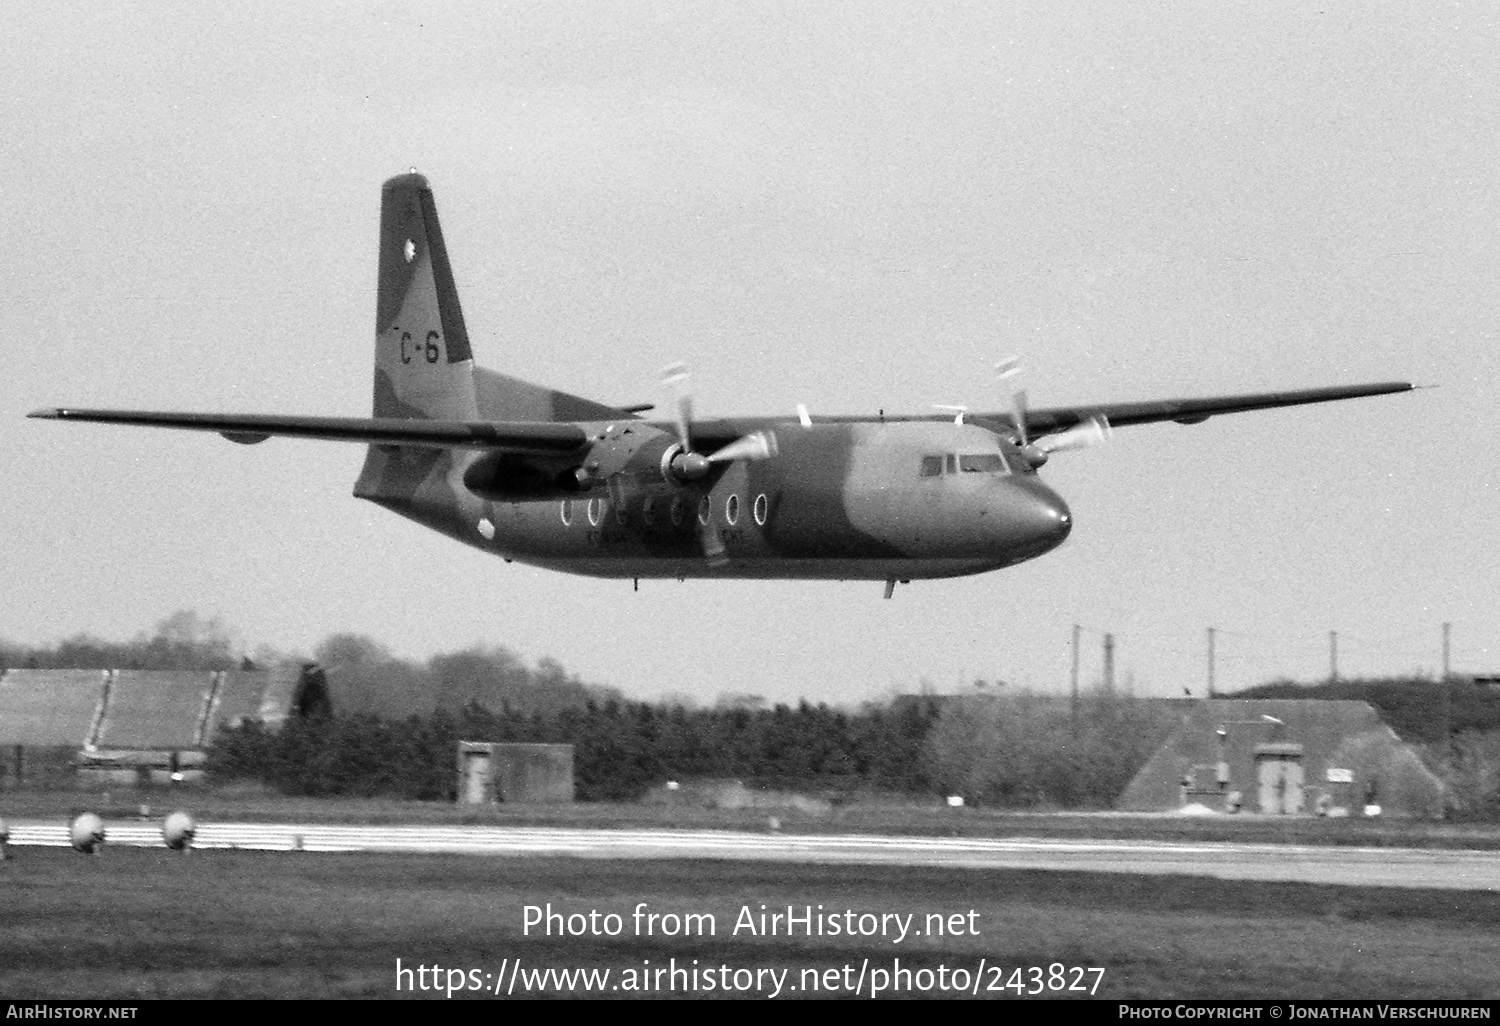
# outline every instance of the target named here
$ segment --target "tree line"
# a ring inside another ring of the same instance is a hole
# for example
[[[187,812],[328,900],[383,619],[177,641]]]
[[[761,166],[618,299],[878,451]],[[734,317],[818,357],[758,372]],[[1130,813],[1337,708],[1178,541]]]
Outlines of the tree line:
[[[959,795],[972,804],[1000,807],[1109,807],[1175,724],[1175,716],[1158,704],[1107,694],[1086,695],[1075,717],[1065,699],[1021,693],[982,700],[908,696],[849,712],[806,702],[763,709],[730,706],[711,709],[611,700],[543,713],[494,712],[474,702],[454,715],[441,710],[396,721],[369,714],[302,719],[273,734],[252,723],[218,733],[207,767],[216,779],[255,779],[290,794],[451,798],[456,787],[458,740],[572,744],[577,798],[586,801],[635,800],[671,779],[732,778],[759,787],[839,797],[861,792]]]
[[[739,705],[705,709],[608,699],[542,712],[468,704],[456,714],[443,710],[397,720],[364,712],[293,721],[274,735],[253,724],[220,732],[207,766],[217,779],[252,778],[291,794],[452,798],[457,784],[456,750],[458,740],[573,744],[577,798],[587,801],[634,801],[670,779],[733,778],[747,785],[837,798],[863,792],[962,796],[968,804],[992,807],[1109,808],[1179,723],[1181,710],[1170,704],[1099,691],[1083,695],[1075,707],[1066,697],[1020,692],[958,697],[907,696],[852,712],[808,703],[761,708]],[[1445,744],[1416,742],[1422,758],[1448,783],[1453,813],[1471,819],[1500,819],[1500,731],[1462,729]],[[1322,695],[1304,686],[1294,697]],[[1476,716],[1489,707],[1479,699]]]
[[[575,776],[580,800],[631,799],[672,778],[733,778],[768,787],[836,793],[863,790],[962,795],[970,803],[998,806],[1109,807],[1178,721],[1170,705],[1104,692],[1087,693],[1076,708],[1060,696],[996,689],[959,698],[908,696],[850,711],[805,702],[768,708],[755,696],[722,696],[715,707],[627,701],[617,689],[585,682],[549,658],[532,665],[502,646],[476,646],[419,660],[402,659],[363,634],[334,634],[306,657],[262,648],[245,658],[222,621],[183,610],[129,641],[117,642],[81,634],[43,648],[0,643],[0,667],[201,670],[252,668],[291,657],[319,662],[326,671],[335,714],[293,721],[276,734],[252,724],[220,732],[208,765],[219,778],[255,778],[288,793],[374,795],[440,799],[453,794],[458,740],[563,743],[575,746]],[[1448,783],[1457,812],[1477,818],[1500,819],[1500,689],[1463,680],[1392,678],[1304,684],[1281,680],[1223,698],[1353,699],[1369,702],[1402,739],[1417,745],[1426,763]]]
[[[868,790],[919,793],[933,789],[926,740],[940,713],[933,703],[903,702],[850,713],[804,702],[795,707],[698,709],[613,699],[590,701],[550,712],[493,711],[472,702],[455,715],[443,710],[398,721],[367,713],[295,719],[273,733],[254,723],[218,731],[206,767],[217,780],[256,779],[290,794],[400,797],[433,800],[451,797],[456,786],[456,753],[459,740],[571,744],[575,750],[574,771],[577,798],[587,801],[634,800],[670,779],[735,778],[763,786],[838,792]]]

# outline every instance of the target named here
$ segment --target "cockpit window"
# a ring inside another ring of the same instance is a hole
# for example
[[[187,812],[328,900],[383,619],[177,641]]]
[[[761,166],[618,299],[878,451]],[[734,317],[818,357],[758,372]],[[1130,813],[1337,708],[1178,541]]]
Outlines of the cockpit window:
[[[936,477],[946,474],[975,473],[1003,474],[1012,472],[1014,468],[1007,462],[1004,455],[998,452],[982,453],[931,455],[921,457],[919,473],[921,477]]]
[[[998,452],[996,453],[964,454],[959,456],[959,467],[962,472],[981,473],[1002,473],[1008,470],[1001,456]]]

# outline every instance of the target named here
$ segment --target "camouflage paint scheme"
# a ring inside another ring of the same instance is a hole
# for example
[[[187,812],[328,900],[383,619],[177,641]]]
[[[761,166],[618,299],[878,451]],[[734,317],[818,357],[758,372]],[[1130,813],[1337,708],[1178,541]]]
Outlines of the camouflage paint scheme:
[[[476,489],[465,484],[465,474],[486,458],[461,451],[372,445],[354,493],[457,539],[511,559],[561,570],[610,577],[771,577],[909,579],[981,572],[1041,554],[1062,541],[1071,523],[1064,502],[1033,476],[976,474],[918,477],[922,455],[1001,451],[997,435],[970,425],[928,423],[776,425],[780,452],[774,460],[732,462],[700,482],[678,483],[662,472],[663,455],[677,442],[675,430],[618,410],[491,372],[476,373],[431,193],[422,176],[408,175],[389,180],[383,190],[373,414],[376,418],[533,420],[578,423],[591,443],[581,454],[535,455],[499,452],[480,468],[494,467]],[[575,466],[586,466],[599,485],[575,493],[555,486],[555,479]],[[700,523],[705,498],[708,524]]]
[[[617,578],[677,577],[869,579],[893,582],[986,572],[1039,556],[1063,542],[1073,523],[1063,499],[1041,482],[1010,414],[997,413],[954,419],[936,416],[694,419],[690,433],[694,452],[709,453],[758,431],[774,436],[775,452],[767,457],[715,462],[700,479],[673,473],[673,458],[684,450],[675,425],[476,367],[431,191],[425,178],[413,172],[385,182],[382,197],[372,418],[367,419],[49,409],[30,416],[218,431],[234,442],[253,443],[274,435],[368,442],[354,494],[482,550],[513,560],[567,572]],[[1115,427],[1169,420],[1194,424],[1212,415],[1409,390],[1404,382],[1277,393],[1035,410],[1025,417],[1032,440],[1102,416]]]

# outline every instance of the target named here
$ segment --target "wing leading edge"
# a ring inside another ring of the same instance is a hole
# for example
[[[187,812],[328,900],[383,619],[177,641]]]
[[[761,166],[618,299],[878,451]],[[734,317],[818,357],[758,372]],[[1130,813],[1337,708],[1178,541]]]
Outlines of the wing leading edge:
[[[1414,386],[1406,382],[1384,382],[1370,384],[1202,398],[1156,400],[1151,401],[1037,409],[1026,411],[1027,426],[1033,434],[1044,434],[1066,429],[1096,416],[1102,416],[1114,427],[1171,421],[1183,424],[1195,424],[1217,415],[1318,403],[1410,391]],[[977,415],[985,419],[1010,420],[1009,414]]]
[[[1186,398],[1029,409],[1026,416],[1029,433],[1034,437],[1062,431],[1096,417],[1104,417],[1112,428],[1169,421],[1192,425],[1217,415],[1294,406],[1411,391],[1415,386],[1406,382],[1384,382],[1368,384],[1198,398]],[[797,421],[790,417],[755,417],[694,420],[691,426],[693,437],[705,446],[725,443],[753,431]],[[910,415],[811,415],[811,422],[819,424],[930,421],[952,420],[950,413]],[[988,426],[1015,426],[1010,411],[967,413],[966,420]],[[653,425],[669,431],[670,424]]]
[[[375,444],[488,450],[501,449],[524,454],[570,454],[584,447],[588,437],[577,424],[545,422],[440,421],[393,418],[358,418],[104,410],[63,407],[39,410],[27,415],[32,418],[121,424],[216,432],[235,442],[251,444],[276,436]]]
[[[555,455],[575,453],[586,445],[589,436],[578,424],[536,421],[458,421],[101,410],[63,407],[38,410],[28,415],[33,418],[111,423],[216,432],[235,442],[250,444],[275,436],[344,441],[372,444],[513,451],[519,454]],[[1413,385],[1404,381],[1369,384],[1200,398],[1187,398],[1032,409],[1027,412],[1028,428],[1033,437],[1061,431],[1100,416],[1116,427],[1171,421],[1193,425],[1213,416],[1412,391]],[[783,423],[791,418],[753,417],[692,421],[692,436],[705,444],[731,441],[751,431]],[[1009,412],[970,414],[970,421],[1013,424]],[[877,420],[868,416],[833,415],[812,418],[819,423],[851,423]],[[942,420],[947,414],[879,417],[887,421]],[[670,431],[670,425],[654,425]]]

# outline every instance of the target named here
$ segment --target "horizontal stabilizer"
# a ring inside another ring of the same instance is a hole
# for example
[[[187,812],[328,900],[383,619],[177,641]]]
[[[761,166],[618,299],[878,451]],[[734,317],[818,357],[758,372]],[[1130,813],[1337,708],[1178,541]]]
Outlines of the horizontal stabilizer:
[[[366,444],[488,450],[499,449],[530,454],[565,455],[583,448],[588,436],[578,425],[562,423],[417,420],[398,418],[356,418],[106,410],[67,408],[50,408],[29,413],[30,418],[94,422],[217,432],[235,442],[250,443],[274,436],[357,442]]]

